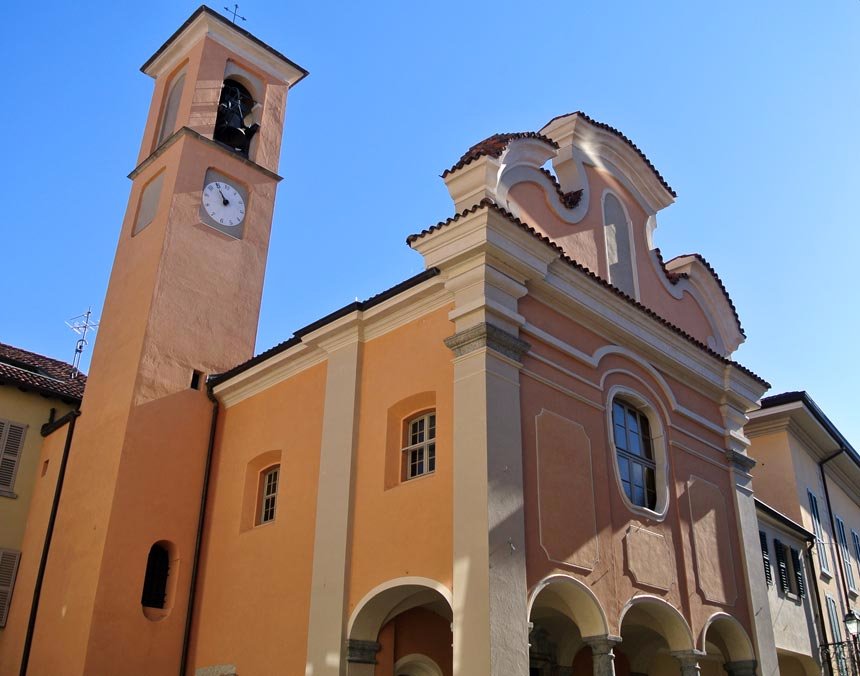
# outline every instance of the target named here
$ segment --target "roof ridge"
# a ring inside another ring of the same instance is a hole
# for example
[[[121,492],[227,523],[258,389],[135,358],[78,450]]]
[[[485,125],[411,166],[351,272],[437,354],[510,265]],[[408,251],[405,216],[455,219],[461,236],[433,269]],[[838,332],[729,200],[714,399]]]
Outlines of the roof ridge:
[[[607,131],[615,135],[625,142],[631,149],[635,151],[651,170],[662,185],[673,197],[677,197],[677,193],[668,183],[652,162],[645,154],[631,139],[618,129],[606,123],[597,120],[581,110],[570,113],[555,116],[541,128],[544,129],[555,121],[566,117],[577,116],[585,120],[594,126]]]
[[[551,247],[559,254],[560,258],[601,285],[610,290],[649,316],[721,362],[735,367],[769,388],[770,384],[751,370],[738,362],[720,354],[690,334],[627,294],[580,263],[567,255],[559,245],[496,203],[490,197],[485,197],[475,205],[458,213],[451,217],[415,234],[409,235],[406,241],[410,246],[413,242],[483,209],[492,209],[517,226],[525,230]]]
[[[472,145],[453,166],[446,170],[440,175],[443,179],[453,172],[458,170],[484,156],[499,157],[507,147],[511,141],[526,138],[531,138],[543,141],[555,149],[559,148],[559,144],[549,137],[539,132],[531,131],[496,133]]]
[[[731,308],[741,334],[746,337],[737,309],[726,287],[714,268],[705,258],[702,254],[694,252],[692,253],[678,255],[669,260],[666,264],[671,264],[671,262],[680,258],[690,256],[695,258],[704,265],[714,278],[718,284]]]

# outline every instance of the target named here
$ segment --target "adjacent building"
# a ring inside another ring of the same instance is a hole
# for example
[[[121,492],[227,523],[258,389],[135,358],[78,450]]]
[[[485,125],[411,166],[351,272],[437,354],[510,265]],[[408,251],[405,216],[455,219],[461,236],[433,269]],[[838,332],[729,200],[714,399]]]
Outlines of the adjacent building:
[[[87,377],[76,372],[71,365],[36,353],[0,343],[0,646],[15,585],[16,576],[21,557],[25,528],[35,484],[48,473],[49,466],[39,462],[42,443],[42,431],[79,407]],[[42,551],[27,553],[38,558]]]
[[[860,456],[806,392],[787,392],[762,399],[760,409],[750,414],[750,420],[745,429],[752,444],[750,453],[759,461],[754,470],[756,496],[815,536],[813,550],[808,560],[810,585],[820,604],[819,645],[813,645],[811,659],[821,659],[837,673],[848,673],[852,640],[844,621],[850,610],[856,612],[860,581]]]

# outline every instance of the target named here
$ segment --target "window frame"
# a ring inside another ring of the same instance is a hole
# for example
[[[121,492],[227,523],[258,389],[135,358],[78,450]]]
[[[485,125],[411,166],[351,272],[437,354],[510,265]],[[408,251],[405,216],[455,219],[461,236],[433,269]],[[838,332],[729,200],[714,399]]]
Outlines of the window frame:
[[[21,553],[19,550],[0,548],[0,628],[5,627],[7,622],[13,596],[18,569],[20,563]]]
[[[612,453],[613,471],[622,500],[629,510],[655,521],[663,520],[666,516],[669,507],[668,492],[668,463],[663,418],[657,407],[637,391],[617,384],[609,389],[605,406],[609,445],[608,451]],[[616,442],[613,406],[616,399],[647,419],[650,431],[651,453],[654,464],[654,481],[655,503],[653,508],[635,503],[628,496],[623,484],[618,459],[618,448]]]
[[[827,554],[817,495],[811,489],[807,488],[808,499],[810,508],[810,512],[813,524],[813,532],[815,536],[815,542],[818,555],[821,572],[828,576],[832,575]]]
[[[258,498],[256,506],[256,512],[255,525],[259,526],[271,523],[276,519],[278,508],[277,504],[278,500],[278,493],[281,481],[280,472],[281,467],[280,463],[275,463],[267,466],[260,471],[259,476],[259,481]],[[270,479],[274,475],[274,488]],[[269,511],[272,513],[266,518]]]
[[[854,575],[853,568],[850,556],[844,522],[842,518],[834,514],[834,518],[836,526],[837,543],[839,547],[842,558],[844,571],[848,588],[850,593],[857,595],[858,591]]]
[[[403,423],[403,435],[401,451],[401,479],[403,483],[435,474],[436,470],[437,420],[436,408],[425,410],[414,414],[405,419]],[[421,440],[414,442],[413,424],[424,423],[424,427],[420,432],[425,436]],[[412,473],[412,467],[420,463],[423,469],[419,472]],[[421,451],[420,459],[413,462],[412,454]]]
[[[18,498],[14,489],[24,450],[29,425],[0,417],[0,469],[6,468],[5,472],[9,478],[9,484],[0,484],[0,496],[14,498]],[[19,434],[17,442],[17,448],[13,450],[10,444],[10,435],[13,429],[17,430]]]

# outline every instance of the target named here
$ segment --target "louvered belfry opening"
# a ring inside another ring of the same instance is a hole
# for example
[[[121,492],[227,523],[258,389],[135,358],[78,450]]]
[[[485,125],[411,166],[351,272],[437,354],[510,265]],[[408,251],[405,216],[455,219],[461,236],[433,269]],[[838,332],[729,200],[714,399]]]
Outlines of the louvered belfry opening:
[[[167,581],[169,573],[169,554],[166,548],[156,543],[151,547],[148,557],[142,592],[141,603],[144,607],[163,609],[165,605],[167,586]]]

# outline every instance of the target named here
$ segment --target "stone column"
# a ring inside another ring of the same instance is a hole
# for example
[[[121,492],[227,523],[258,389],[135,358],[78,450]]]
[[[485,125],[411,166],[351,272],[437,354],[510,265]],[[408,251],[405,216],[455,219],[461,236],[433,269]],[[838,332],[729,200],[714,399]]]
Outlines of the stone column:
[[[758,663],[755,668],[757,673],[768,675],[779,673],[773,624],[761,560],[761,547],[758,531],[758,521],[753,494],[751,470],[756,462],[745,453],[749,443],[743,432],[743,426],[747,420],[746,412],[730,404],[725,404],[721,407],[726,431],[726,456],[734,485],[733,498],[740,541],[740,551],[743,568],[743,576],[748,602],[748,610],[752,627],[752,639]]]
[[[700,669],[698,661],[701,655],[693,650],[689,652],[673,652],[672,655],[679,663],[681,670],[681,676],[700,676]]]
[[[445,341],[454,354],[454,435],[453,630],[454,676],[519,676],[529,672],[527,599],[524,532],[519,358],[528,348],[527,344],[510,333],[491,324],[480,323],[457,333]]]
[[[615,672],[614,663],[614,649],[622,640],[618,637],[588,637],[583,639],[586,644],[591,648],[592,652],[593,676],[614,676]]]
[[[328,355],[318,489],[307,647],[307,666],[312,676],[343,676],[346,672],[345,648],[347,551],[355,435],[358,417],[358,386],[362,349],[360,329],[357,324],[346,326],[334,335],[328,335],[317,343]],[[350,674],[373,674],[372,663],[366,672],[350,670]],[[313,333],[304,340],[313,341]]]

